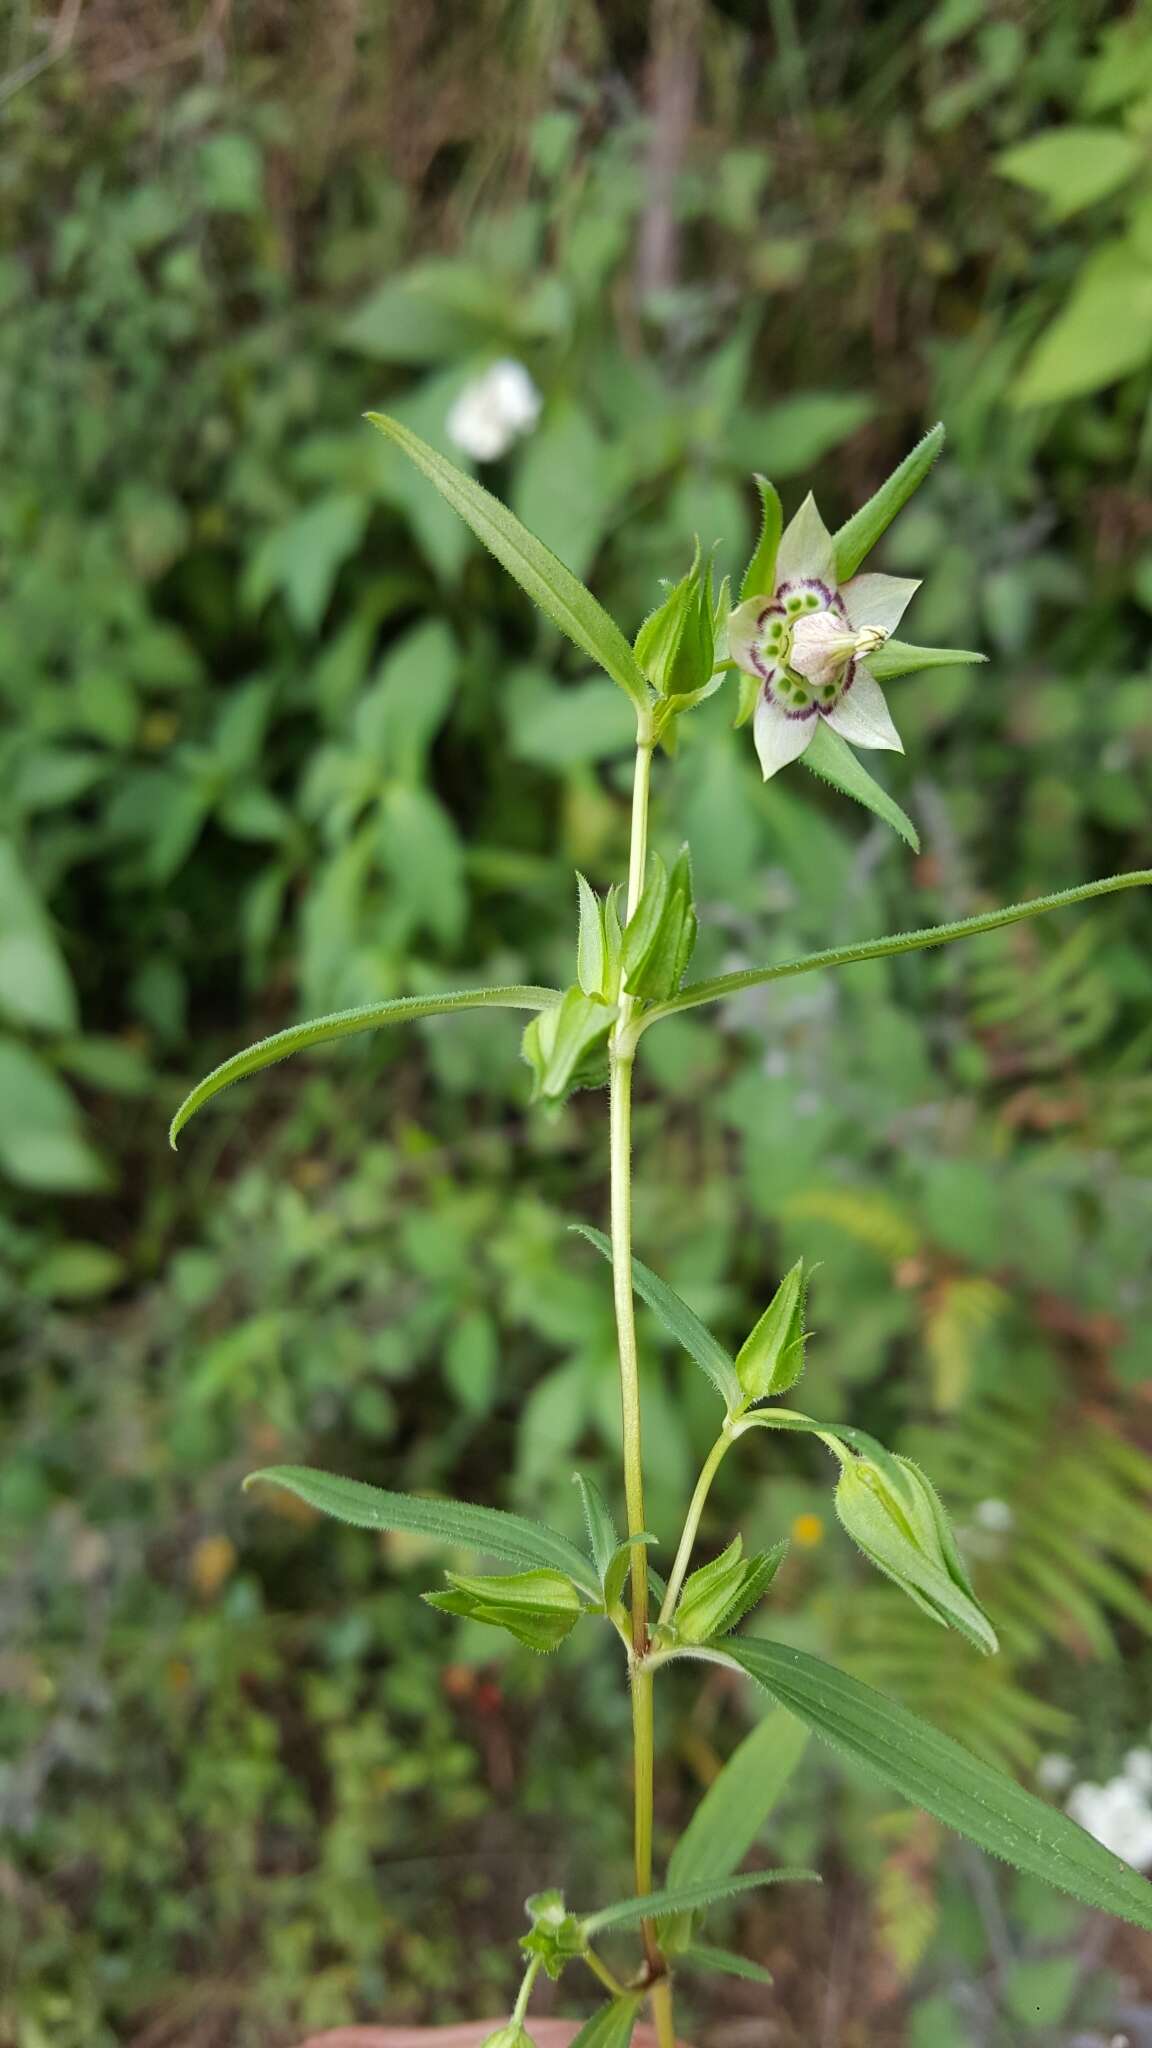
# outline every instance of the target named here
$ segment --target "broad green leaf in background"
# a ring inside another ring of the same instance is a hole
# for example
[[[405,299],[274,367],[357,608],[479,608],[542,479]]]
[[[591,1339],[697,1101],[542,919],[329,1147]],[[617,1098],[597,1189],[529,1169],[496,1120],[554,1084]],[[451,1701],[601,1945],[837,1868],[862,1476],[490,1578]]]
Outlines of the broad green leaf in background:
[[[573,2040],[570,2048],[628,2048],[643,2001],[643,1993],[628,1993],[603,2007],[585,2023]]]
[[[1152,356],[1152,266],[1127,241],[1114,241],[1098,249],[1085,264],[1067,301],[1030,352],[1010,393],[1019,406],[1050,404],[1100,389],[1144,365]]]
[[[589,1937],[608,1928],[635,1925],[646,1919],[660,1918],[675,1913],[701,1911],[711,1905],[752,1890],[779,1883],[821,1882],[817,1872],[800,1868],[776,1868],[685,1884],[615,1903],[584,1917],[583,1924]]]
[[[803,973],[901,954],[974,936],[1089,899],[1133,887],[1152,885],[1152,870],[1135,870],[941,925],[830,949],[760,969],[743,970],[710,981],[692,984],[639,1020],[641,1030],[663,1017],[761,985]]]
[[[245,1488],[260,1482],[279,1486],[322,1513],[357,1528],[421,1534],[531,1568],[560,1572],[596,1602],[600,1593],[598,1578],[588,1559],[566,1537],[542,1524],[503,1511],[467,1503],[397,1493],[307,1467],[281,1466],[259,1470],[246,1477]]]
[[[945,436],[943,424],[936,423],[865,504],[834,535],[836,577],[843,582],[854,575],[869,552],[928,474],[941,451]]]
[[[499,1007],[535,1011],[547,1009],[561,1001],[561,991],[527,985],[514,985],[508,987],[447,992],[425,997],[407,997],[358,1007],[289,1027],[231,1057],[200,1081],[178,1108],[170,1128],[170,1141],[174,1148],[179,1134],[191,1117],[210,1099],[232,1083],[293,1054],[363,1031],[430,1016],[483,1007]]]
[[[1004,176],[1046,198],[1053,220],[1064,220],[1115,191],[1146,162],[1146,150],[1140,138],[1115,127],[1070,124],[1049,130],[1000,153],[996,166]]]
[[[672,1335],[704,1371],[730,1410],[741,1406],[743,1396],[731,1356],[675,1291],[638,1259],[634,1257],[632,1263],[634,1288]],[[611,1241],[604,1233],[590,1226],[576,1224],[571,1227],[597,1248],[612,1263]]]
[[[315,632],[323,619],[341,566],[360,544],[370,511],[368,499],[341,493],[321,498],[265,537],[256,549],[246,573],[245,596],[251,607],[259,609],[275,591],[280,593],[295,623],[307,635]]]
[[[886,1696],[807,1653],[776,1642],[754,1639],[731,1642],[710,1652],[743,1669],[825,1741],[914,1804],[991,1853],[1092,1906],[1152,1931],[1152,1885],[1065,1816]]]
[[[844,740],[822,719],[817,721],[817,728],[802,757],[804,765],[838,789],[873,812],[894,830],[918,853],[920,844],[918,834],[911,820],[875,779]]]
[[[15,1040],[0,1039],[0,1171],[19,1186],[54,1194],[88,1193],[108,1187],[108,1172],[83,1135],[80,1113],[72,1096],[49,1065],[31,1049]]]
[[[505,505],[410,430],[386,415],[369,413],[369,422],[392,441],[431,481],[482,542],[552,622],[600,666],[630,696],[639,710],[647,707],[650,692],[633,653],[620,630],[587,589],[558,558],[521,524]]]
[[[857,392],[800,391],[774,405],[754,410],[743,409],[734,414],[735,425],[728,437],[729,448],[742,467],[746,467],[750,450],[775,477],[789,479],[806,473],[853,434],[876,412],[874,398]]]
[[[526,529],[557,556],[575,577],[585,577],[610,527],[624,477],[619,450],[606,442],[585,410],[570,401],[551,405],[518,457],[511,501]]]
[[[555,776],[585,764],[605,760],[632,748],[635,737],[635,715],[617,687],[599,677],[560,685],[523,668],[512,675],[507,695],[506,720],[509,747],[514,757],[542,767]]]
[[[15,1023],[54,1033],[75,1032],[79,1021],[76,998],[68,968],[49,919],[18,858],[14,843],[4,838],[0,842],[0,1009]]]

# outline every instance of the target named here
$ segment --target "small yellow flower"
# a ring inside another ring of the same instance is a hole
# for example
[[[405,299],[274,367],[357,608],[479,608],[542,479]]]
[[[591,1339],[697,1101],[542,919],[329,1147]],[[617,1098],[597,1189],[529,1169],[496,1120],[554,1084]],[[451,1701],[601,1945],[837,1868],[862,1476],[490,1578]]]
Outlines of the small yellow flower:
[[[794,1518],[791,1528],[792,1539],[800,1548],[811,1549],[818,1547],[823,1541],[825,1532],[823,1518],[812,1512],[804,1512]]]

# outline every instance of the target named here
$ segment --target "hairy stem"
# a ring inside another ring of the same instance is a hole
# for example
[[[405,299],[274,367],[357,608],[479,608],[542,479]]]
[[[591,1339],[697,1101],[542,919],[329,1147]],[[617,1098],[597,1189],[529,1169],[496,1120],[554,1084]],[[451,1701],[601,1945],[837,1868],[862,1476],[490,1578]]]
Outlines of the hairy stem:
[[[722,1434],[717,1440],[703,1466],[689,1506],[680,1543],[659,1617],[661,1623],[667,1622],[672,1616],[691,1558],[702,1514],[714,1476],[733,1441],[728,1434]]]
[[[536,1977],[541,1966],[541,1957],[534,1956],[529,1960],[511,2017],[511,2025],[522,2024],[526,2014],[530,1995]]]
[[[610,1050],[610,1157],[613,1282],[620,1371],[624,1473],[628,1534],[637,1538],[645,1528],[640,1391],[632,1276],[631,1112],[634,1052],[629,1033],[633,1004],[627,995],[621,998],[618,1022]],[[654,1781],[653,1674],[641,1664],[648,1647],[648,1571],[645,1545],[633,1543],[631,1570],[631,1614],[635,1880],[639,1895],[651,1891]],[[638,736],[633,793],[627,908],[628,918],[635,911],[642,890],[646,863],[652,740],[644,729]],[[653,1980],[652,2007],[660,2048],[674,2048],[674,2030],[670,1990],[653,1923],[645,1921],[642,1930],[648,1969]]]

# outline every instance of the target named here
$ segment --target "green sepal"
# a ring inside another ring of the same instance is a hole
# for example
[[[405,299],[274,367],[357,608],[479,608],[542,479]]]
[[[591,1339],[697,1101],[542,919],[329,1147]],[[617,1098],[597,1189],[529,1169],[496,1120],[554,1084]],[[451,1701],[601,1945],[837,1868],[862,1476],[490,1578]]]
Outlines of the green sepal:
[[[891,638],[867,656],[867,667],[877,681],[883,683],[912,673],[938,668],[986,664],[987,656],[972,650],[929,647],[921,647]]]
[[[756,474],[755,481],[761,498],[762,512],[761,532],[741,584],[741,602],[760,594],[771,596],[775,587],[775,567],[783,523],[781,500],[775,486],[762,475]]]
[[[592,1558],[601,1582],[604,1609],[609,1615],[618,1606],[627,1580],[634,1544],[654,1544],[657,1539],[648,1532],[641,1532],[635,1537],[620,1538],[613,1518],[598,1488],[581,1474],[575,1473],[574,1482],[579,1487]]]
[[[673,700],[679,708],[687,708],[687,700],[699,701],[699,694],[710,686],[716,667],[712,556],[704,563],[698,537],[692,567],[681,581],[670,588],[664,600],[644,621],[634,642],[638,666],[663,699]]]
[[[786,1392],[799,1379],[804,1369],[807,1278],[802,1258],[783,1279],[772,1300],[736,1356],[735,1371],[749,1402]]]
[[[738,680],[737,708],[733,724],[734,729],[739,729],[750,721],[754,714],[762,685],[759,677],[749,674],[743,670],[738,670]]]
[[[554,1981],[558,1980],[567,1964],[584,1953],[587,1944],[582,1922],[566,1909],[564,1893],[557,1889],[534,1894],[525,1901],[525,1909],[532,1923],[531,1931],[520,1939],[520,1947],[527,1954],[539,1957],[548,1976]]]
[[[838,531],[833,539],[835,571],[838,583],[842,584],[856,574],[866,556],[928,474],[942,449],[945,433],[942,423],[936,423],[865,504]]]
[[[836,1491],[836,1510],[843,1526],[865,1555],[939,1625],[954,1627],[988,1655],[999,1647],[994,1629],[978,1603],[942,1505],[925,1475],[908,1459],[889,1453],[865,1455],[842,1453],[844,1460]]]
[[[604,1004],[575,985],[566,991],[559,1005],[532,1018],[521,1040],[522,1055],[534,1073],[533,1100],[560,1102],[577,1087],[602,1085],[607,1076],[606,1044],[616,1015],[616,1005]]]
[[[575,1585],[559,1573],[541,1569],[520,1574],[476,1577],[447,1572],[450,1591],[424,1593],[425,1602],[440,1611],[505,1629],[520,1643],[539,1654],[557,1650],[585,1610]]]
[[[607,1000],[605,985],[606,973],[606,956],[601,904],[582,873],[576,875],[578,895],[577,979],[582,992],[599,1000]]]
[[[672,1619],[676,1641],[697,1644],[730,1631],[758,1603],[776,1575],[789,1547],[784,1541],[767,1552],[743,1558],[743,1539],[739,1534],[719,1557],[689,1575]]]
[[[806,767],[873,812],[901,836],[916,853],[920,851],[920,841],[915,827],[902,809],[874,779],[844,740],[829,727],[826,720],[819,719],[811,741],[800,758]]]
[[[621,1601],[631,1566],[634,1546],[641,1543],[645,1546],[654,1544],[659,1540],[649,1532],[639,1532],[637,1536],[624,1539],[619,1545],[605,1572],[603,1580],[603,1592],[605,1610],[610,1616]]]
[[[646,1001],[665,1001],[679,989],[694,949],[697,929],[689,851],[683,847],[669,874],[658,855],[650,854],[644,889],[636,910],[625,929],[623,943],[624,990],[630,995]]]
[[[510,2022],[488,2035],[481,2048],[535,2048],[535,2042],[523,2026],[517,2022]]]

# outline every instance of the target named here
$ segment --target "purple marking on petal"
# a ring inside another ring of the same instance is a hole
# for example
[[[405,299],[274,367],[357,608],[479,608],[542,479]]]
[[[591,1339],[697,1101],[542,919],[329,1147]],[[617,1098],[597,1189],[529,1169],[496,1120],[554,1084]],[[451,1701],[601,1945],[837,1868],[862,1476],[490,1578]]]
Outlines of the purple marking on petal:
[[[845,669],[841,686],[833,698],[817,706],[821,716],[825,718],[841,704],[851,688],[856,676],[857,668],[856,657],[853,657]]]

